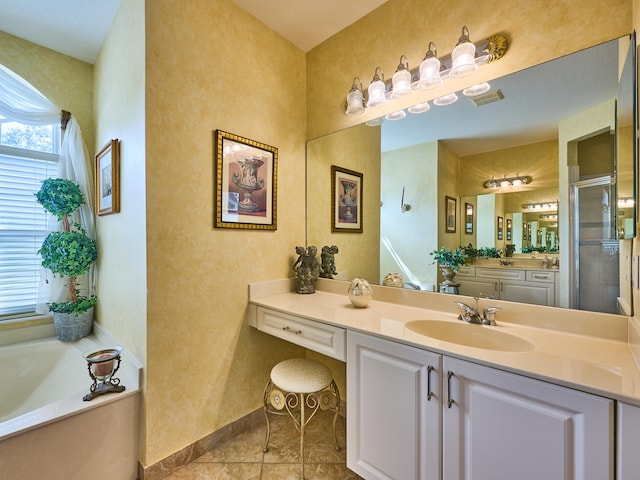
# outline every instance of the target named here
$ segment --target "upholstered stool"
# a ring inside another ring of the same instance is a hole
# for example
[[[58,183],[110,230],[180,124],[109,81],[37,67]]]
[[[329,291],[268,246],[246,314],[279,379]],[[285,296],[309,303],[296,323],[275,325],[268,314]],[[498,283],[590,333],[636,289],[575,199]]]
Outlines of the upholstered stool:
[[[333,430],[336,451],[339,447],[336,431],[336,421],[340,405],[339,391],[329,369],[321,363],[313,360],[298,358],[282,361],[273,367],[270,377],[264,391],[264,404],[263,409],[267,425],[264,452],[268,451],[270,431],[269,413],[279,415],[289,415],[293,420],[297,429],[300,433],[300,447],[301,461],[303,461],[304,435],[306,425],[319,409],[334,411]]]

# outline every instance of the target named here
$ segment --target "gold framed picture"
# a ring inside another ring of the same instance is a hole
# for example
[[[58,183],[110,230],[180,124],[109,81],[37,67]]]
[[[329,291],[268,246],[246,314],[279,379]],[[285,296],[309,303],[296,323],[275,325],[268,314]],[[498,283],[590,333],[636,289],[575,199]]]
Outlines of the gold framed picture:
[[[95,180],[94,184],[95,188],[95,209],[97,214],[101,216],[103,215],[120,212],[120,143],[118,139],[113,139],[106,144],[95,157]]]

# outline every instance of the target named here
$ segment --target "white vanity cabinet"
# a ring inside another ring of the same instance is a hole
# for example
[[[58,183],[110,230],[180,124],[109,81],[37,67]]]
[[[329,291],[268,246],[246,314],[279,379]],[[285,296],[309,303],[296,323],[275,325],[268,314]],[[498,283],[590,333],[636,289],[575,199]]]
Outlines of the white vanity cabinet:
[[[441,409],[442,401],[440,377],[442,356],[427,351],[371,336],[349,331],[347,337],[347,466],[365,479],[403,480],[418,479],[439,480],[441,465]]]
[[[347,339],[347,466],[366,479],[395,479],[496,480],[507,479],[530,480],[548,479],[613,480],[613,401],[603,398],[430,352],[373,336],[349,331]]]
[[[556,272],[552,271],[515,269],[510,267],[496,268],[468,267],[461,267],[456,276],[456,280],[460,285],[460,295],[477,297],[483,294],[491,296],[497,299],[525,303],[551,306],[555,306],[556,298]]]

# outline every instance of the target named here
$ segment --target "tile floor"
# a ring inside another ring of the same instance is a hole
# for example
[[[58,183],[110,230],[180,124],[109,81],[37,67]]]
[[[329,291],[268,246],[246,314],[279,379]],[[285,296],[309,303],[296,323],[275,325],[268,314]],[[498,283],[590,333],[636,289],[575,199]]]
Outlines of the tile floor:
[[[268,452],[263,453],[266,425],[261,423],[253,429],[217,446],[216,448],[177,470],[164,480],[302,480],[356,480],[362,478],[346,468],[346,443],[345,418],[339,415],[336,424],[340,450],[336,452],[331,423],[334,415],[328,411],[319,411],[309,423],[305,432],[304,465],[300,462],[299,435],[291,419],[287,416],[271,416],[271,435]]]

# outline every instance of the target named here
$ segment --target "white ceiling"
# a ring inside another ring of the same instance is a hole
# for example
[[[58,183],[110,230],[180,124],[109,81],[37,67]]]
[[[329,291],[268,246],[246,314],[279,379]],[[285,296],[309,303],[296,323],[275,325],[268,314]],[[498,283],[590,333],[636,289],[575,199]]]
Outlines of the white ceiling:
[[[90,63],[94,63],[120,4],[120,0],[0,0],[0,30],[13,35]],[[351,1],[337,0],[232,0],[239,6],[282,35],[303,51],[307,51],[384,3],[387,0],[355,0]]]

